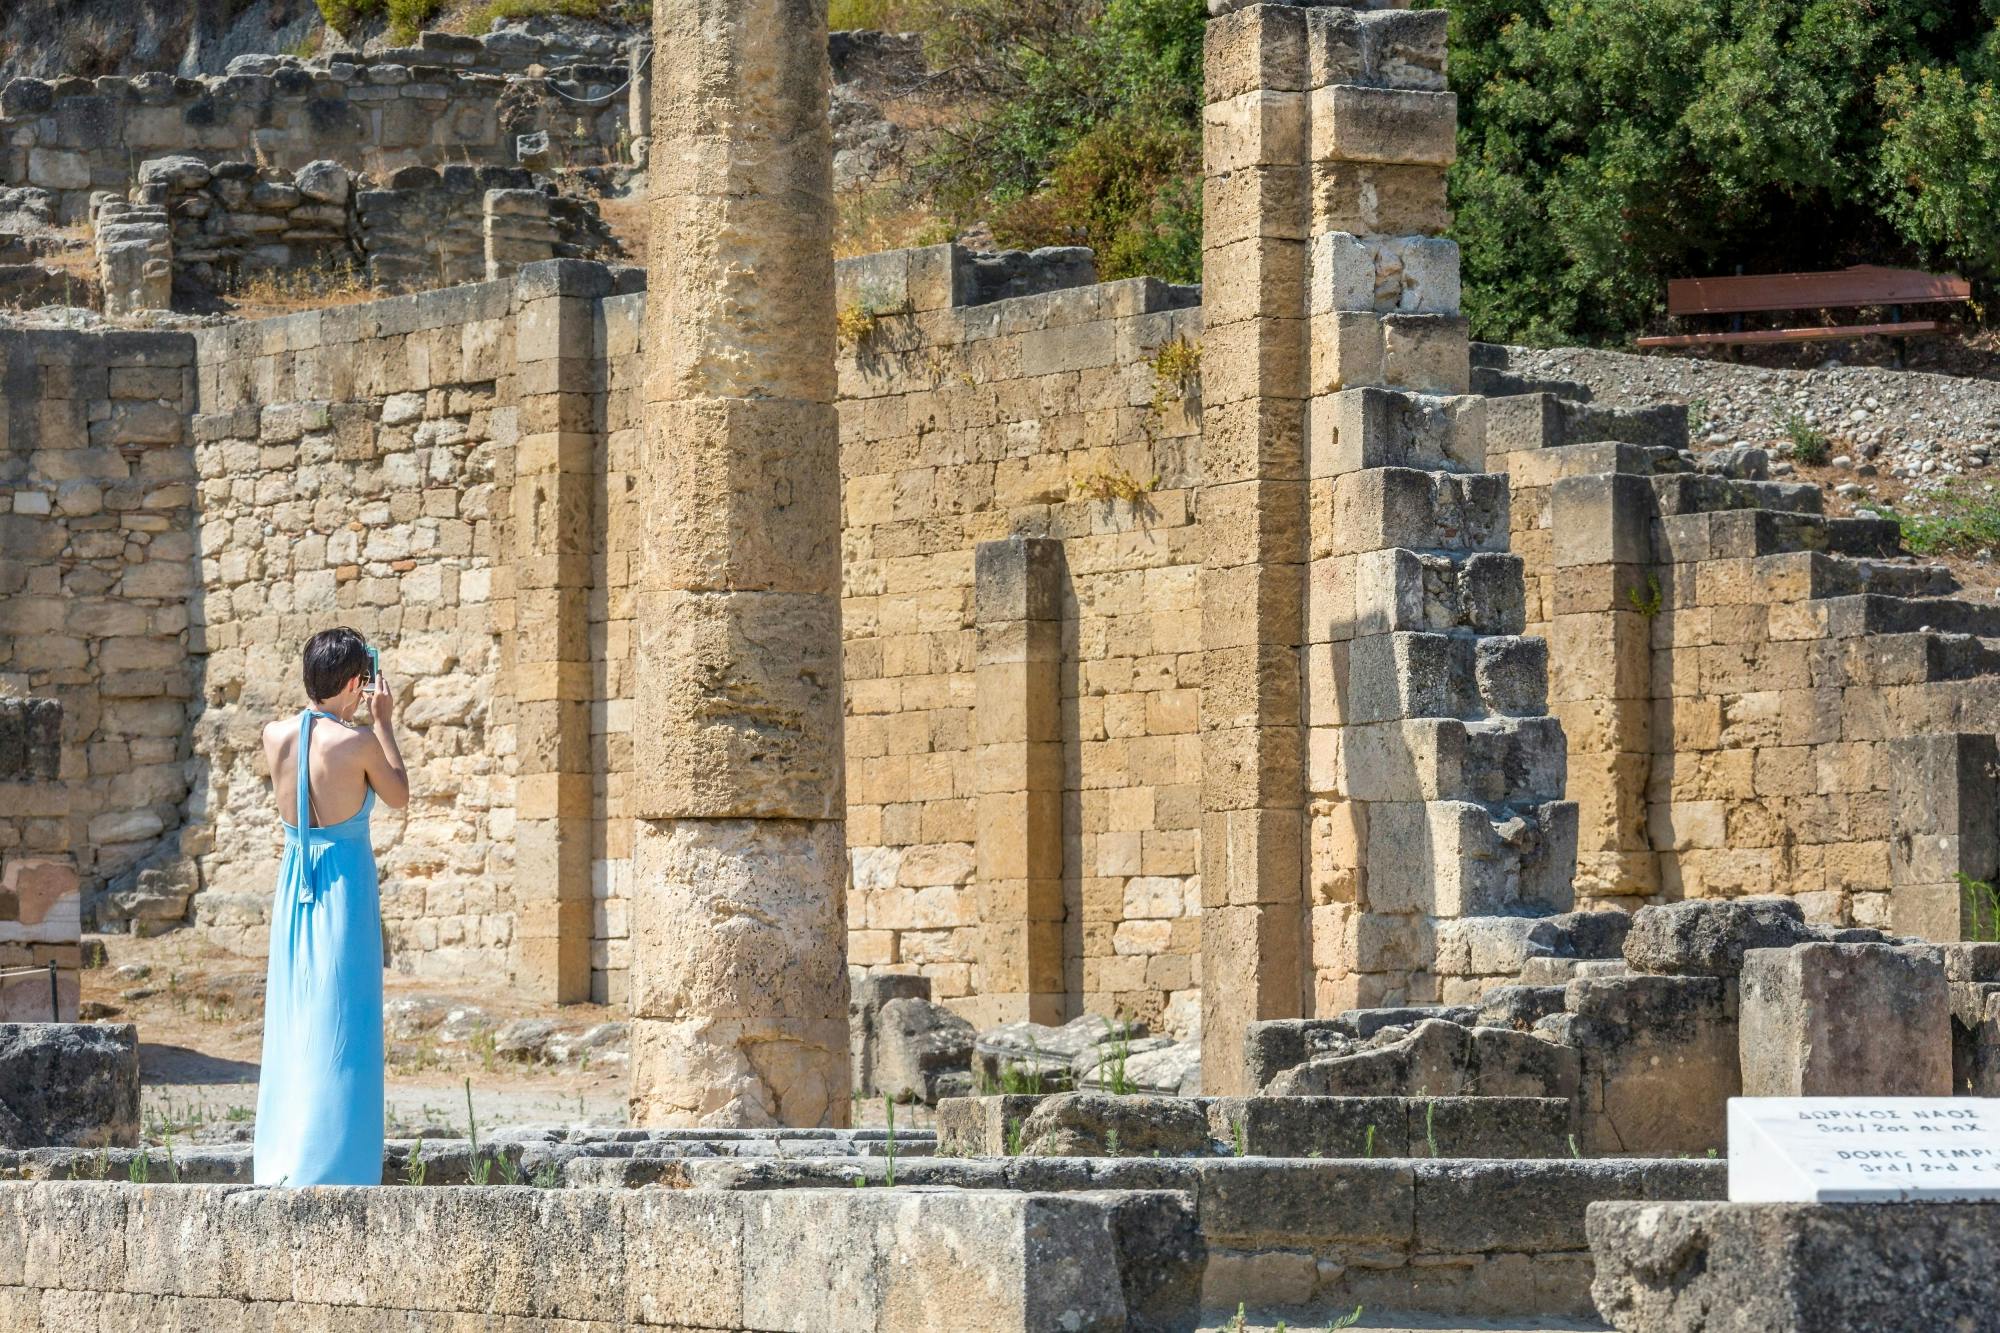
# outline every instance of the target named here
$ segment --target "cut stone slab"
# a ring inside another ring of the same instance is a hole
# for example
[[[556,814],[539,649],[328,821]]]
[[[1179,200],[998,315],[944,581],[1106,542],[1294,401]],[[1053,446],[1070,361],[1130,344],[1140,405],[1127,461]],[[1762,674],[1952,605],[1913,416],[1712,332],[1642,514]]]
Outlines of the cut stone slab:
[[[125,1183],[67,1182],[0,1183],[0,1254],[11,1258],[0,1309],[112,1311],[120,1328],[212,1328],[218,1294],[250,1302],[263,1327],[514,1327],[539,1333],[587,1327],[654,1327],[840,1333],[934,1333],[957,1311],[976,1311],[979,1327],[1004,1333],[1156,1331],[1189,1326],[1203,1254],[1193,1206],[1185,1194],[852,1188],[736,1192],[676,1189],[401,1188],[260,1190],[204,1185],[137,1189]],[[288,1237],[314,1237],[318,1260],[302,1271]]]
[[[1197,1101],[1175,1097],[1124,1096],[1096,1093],[1066,1093],[1044,1098],[1020,1126],[1020,1153],[1027,1156],[1083,1157],[1128,1154],[1138,1156],[1187,1156],[1210,1152],[1209,1119]]]
[[[1976,1330],[1994,1327],[1993,1273],[2000,1267],[2000,1205],[1907,1203],[1869,1205],[1601,1202],[1588,1207],[1587,1231],[1597,1269],[1591,1290],[1599,1313],[1624,1333],[1828,1333],[1832,1330]]]
[[[1137,1097],[1100,1099],[1121,1103],[1115,1113],[1144,1116],[1148,1105],[1191,1108],[1205,1124],[1198,1141],[1192,1120],[1185,1126],[1186,1146],[1161,1156],[1233,1156],[1240,1141],[1245,1155],[1280,1158],[1387,1158],[1432,1155],[1431,1142],[1440,1157],[1558,1158],[1571,1156],[1572,1112],[1568,1098],[1484,1096],[1474,1097],[1271,1097],[1174,1099]],[[966,1158],[1032,1154],[1030,1126],[1046,1106],[1069,1102],[1076,1094],[947,1098],[938,1108],[938,1156]],[[1056,1155],[1150,1157],[1155,1148],[1149,1140],[1102,1112],[1091,1133],[1079,1133],[1072,1141],[1080,1151]],[[1120,1128],[1115,1153],[1102,1130],[1115,1124]],[[1070,1119],[1084,1114],[1080,1108],[1060,1112]]]
[[[1266,1090],[1272,1096],[1572,1096],[1579,1085],[1576,1052],[1534,1034],[1490,1027],[1468,1027],[1429,1019],[1401,1040],[1352,1054],[1314,1058],[1274,1078]]]
[[[1752,1097],[1843,1096],[1949,1096],[1953,1091],[1953,1055],[1950,994],[1940,949],[1869,944],[1808,943],[1789,948],[1751,950],[1745,956],[1739,994],[1739,1052],[1744,1095]]]
[[[134,1146],[138,1141],[140,1088],[136,1029],[132,1024],[0,1024],[0,1148]]]
[[[1625,962],[1638,973],[1727,977],[1740,973],[1745,953],[1753,949],[1783,948],[1815,938],[1796,900],[1776,898],[1749,898],[1732,900],[1696,900],[1644,907],[1635,913],[1622,945]]]

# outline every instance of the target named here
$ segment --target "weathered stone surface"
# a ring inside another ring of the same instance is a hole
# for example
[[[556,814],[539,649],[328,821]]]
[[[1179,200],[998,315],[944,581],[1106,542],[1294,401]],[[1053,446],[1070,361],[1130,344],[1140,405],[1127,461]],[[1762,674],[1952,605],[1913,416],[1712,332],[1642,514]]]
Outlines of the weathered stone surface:
[[[1870,944],[1806,943],[1786,949],[1751,950],[1745,955],[1740,985],[1739,1044],[1744,1096],[1949,1096],[1953,1091],[1951,1006],[1943,961],[1939,949]]]
[[[1030,1156],[1097,1156],[1122,1154],[1176,1156],[1204,1154],[1209,1151],[1209,1121],[1199,1104],[1188,1099],[1084,1093],[1062,1093],[1043,1098],[1020,1126],[1021,1153]]]
[[[534,1190],[523,1188],[255,1191],[205,1184],[142,1191],[119,1183],[0,1184],[0,1254],[13,1257],[0,1306],[23,1290],[46,1310],[110,1310],[128,1328],[140,1309],[191,1327],[213,1327],[207,1313],[225,1308],[280,1326],[450,1320],[535,1331],[645,1327],[910,1332],[934,1329],[945,1311],[971,1308],[993,1330],[1160,1330],[1185,1325],[1203,1251],[1188,1200],[1165,1193],[863,1190]],[[309,1271],[296,1271],[288,1236],[321,1237],[327,1248]]]
[[[1536,1035],[1486,1027],[1470,1028],[1430,1019],[1403,1038],[1374,1049],[1312,1059],[1273,1079],[1267,1091],[1274,1096],[1431,1096],[1479,1095],[1568,1097],[1575,1093],[1579,1074],[1575,1052]]]
[[[1585,1153],[1667,1155],[1720,1150],[1725,1144],[1726,1099],[1741,1092],[1735,984],[1717,976],[1636,976],[1580,978],[1566,988],[1566,1011],[1540,1021],[1536,1030],[1575,1050],[1579,1060],[1579,1137]]]
[[[1790,899],[1754,898],[1722,901],[1701,900],[1643,907],[1634,916],[1623,946],[1624,958],[1635,971],[1658,974],[1727,977],[1740,973],[1746,950],[1781,948],[1812,938],[1799,905]]]
[[[921,998],[899,998],[883,1004],[878,1017],[876,1060],[873,1072],[875,1091],[900,1101],[918,1101],[934,1105],[938,1099],[938,1080],[947,1073],[969,1069],[975,1033],[970,1023],[943,1007]]]
[[[1835,1329],[1979,1329],[1992,1321],[1991,1273],[2000,1260],[2000,1210],[1985,1204],[1911,1203],[1860,1205],[1599,1202],[1588,1209],[1588,1236],[1597,1267],[1592,1292],[1598,1312],[1623,1333],[1815,1333]]]
[[[878,1092],[873,1073],[878,1058],[879,1018],[882,1007],[892,1000],[908,998],[930,1000],[931,980],[924,976],[899,973],[876,973],[861,976],[851,982],[849,1005],[850,1048],[852,1055],[852,1086],[857,1095],[873,1098]]]
[[[130,1145],[137,1143],[139,1127],[139,1077],[137,1031],[132,1025],[0,1023],[0,1146],[11,1147]]]

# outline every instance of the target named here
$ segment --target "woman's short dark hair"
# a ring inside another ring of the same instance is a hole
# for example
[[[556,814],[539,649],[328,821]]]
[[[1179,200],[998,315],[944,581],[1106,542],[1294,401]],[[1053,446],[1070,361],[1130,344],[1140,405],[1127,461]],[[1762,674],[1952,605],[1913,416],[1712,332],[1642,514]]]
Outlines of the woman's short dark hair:
[[[356,676],[367,674],[370,665],[366,642],[360,634],[348,627],[337,627],[316,633],[306,644],[303,654],[303,680],[308,696],[316,702],[336,697]]]

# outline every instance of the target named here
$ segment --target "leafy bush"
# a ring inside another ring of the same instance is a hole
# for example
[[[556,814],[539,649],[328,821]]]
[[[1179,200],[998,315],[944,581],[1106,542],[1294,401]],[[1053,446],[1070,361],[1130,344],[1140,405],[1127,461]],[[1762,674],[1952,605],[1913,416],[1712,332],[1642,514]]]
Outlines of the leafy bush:
[[[1914,554],[1971,556],[1983,550],[2000,549],[2000,500],[1989,494],[1972,494],[1960,490],[1946,489],[1931,497],[1930,502],[1935,511],[1927,514],[1894,514],[1901,527],[1904,546]]]
[[[562,16],[617,22],[640,22],[650,14],[650,0],[487,0],[458,14],[454,26],[476,33],[488,31],[495,20],[543,16]],[[391,34],[397,41],[411,41],[425,26],[446,15],[451,0],[315,0],[323,18],[335,31],[347,34],[363,23],[376,18],[386,20]]]
[[[1003,245],[1081,244],[1097,249],[1100,276],[1107,279],[1146,273],[1175,280],[1194,280],[1200,272],[1201,60],[1205,10],[1202,0],[1106,0],[1078,5],[1048,0],[928,0],[922,24],[931,63],[956,87],[962,108],[913,182],[957,228],[986,218]]]

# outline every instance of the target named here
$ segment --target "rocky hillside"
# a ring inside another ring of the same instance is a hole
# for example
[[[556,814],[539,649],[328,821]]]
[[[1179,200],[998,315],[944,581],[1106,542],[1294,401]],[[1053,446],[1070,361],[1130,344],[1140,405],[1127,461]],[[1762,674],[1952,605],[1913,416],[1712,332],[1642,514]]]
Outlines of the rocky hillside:
[[[288,52],[320,40],[325,29],[314,0],[9,0],[0,6],[0,86],[16,77],[128,75],[154,70],[171,70],[186,74],[220,72],[239,54]]]

